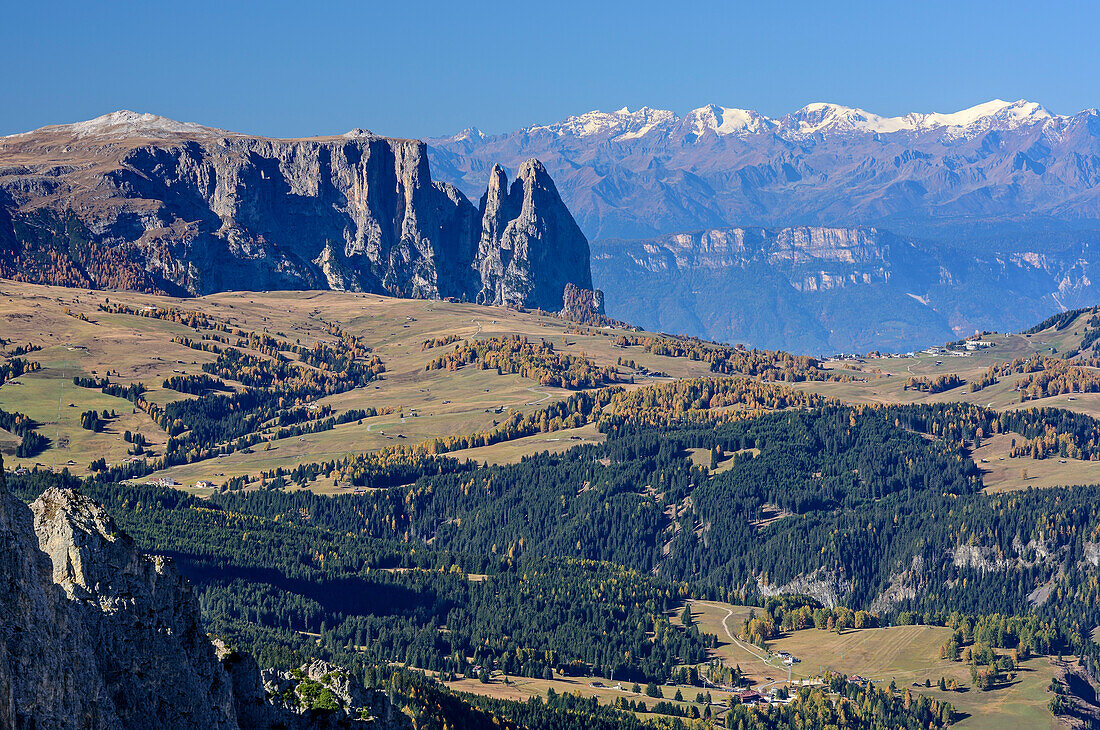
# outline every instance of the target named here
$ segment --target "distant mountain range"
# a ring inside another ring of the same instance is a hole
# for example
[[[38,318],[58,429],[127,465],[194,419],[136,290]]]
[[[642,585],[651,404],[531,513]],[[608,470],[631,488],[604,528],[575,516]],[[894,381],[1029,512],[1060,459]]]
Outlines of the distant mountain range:
[[[450,297],[470,301],[561,310],[566,286],[591,290],[590,247],[537,159],[520,163],[511,185],[501,167],[488,168],[476,208],[456,187],[433,180],[423,141],[382,138],[360,129],[338,136],[285,140],[241,134],[123,110],[81,123],[53,126],[0,139],[0,276],[42,283],[193,295],[235,289],[332,289],[375,292],[408,297]]]
[[[606,113],[594,111],[553,124],[534,126],[494,137],[470,129],[452,137],[429,140],[435,175],[468,191],[476,189],[493,163],[512,167],[531,156],[540,159],[554,177],[572,212],[589,238],[643,238],[666,233],[714,227],[746,225],[886,226],[900,228],[920,225],[983,221],[1055,220],[1090,225],[1100,218],[1100,115],[1093,109],[1070,116],[1052,115],[1037,103],[992,101],[955,113],[881,117],[865,111],[831,104],[812,104],[776,120],[748,110],[709,105],[680,116],[670,111],[645,108]]]
[[[711,105],[682,114],[648,108],[590,113],[491,137],[472,129],[451,137],[428,140],[435,175],[468,190],[495,164],[513,165],[532,156],[543,161],[581,227],[593,239],[595,284],[606,291],[608,314],[622,320],[719,339],[818,352],[904,348],[989,328],[1012,329],[1058,309],[1100,301],[1090,273],[1100,239],[1100,116],[1095,109],[1060,117],[1033,102],[995,100],[957,112],[884,117],[859,109],[817,102],[776,120],[750,110]]]

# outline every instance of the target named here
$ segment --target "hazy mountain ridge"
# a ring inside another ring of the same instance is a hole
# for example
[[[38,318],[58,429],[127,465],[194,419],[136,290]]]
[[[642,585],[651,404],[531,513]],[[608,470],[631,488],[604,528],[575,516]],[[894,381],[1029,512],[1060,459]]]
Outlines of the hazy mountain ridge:
[[[240,134],[133,112],[117,112],[90,121],[44,128],[0,140],[0,275],[32,281],[198,294],[231,289],[347,289],[422,298],[453,297],[472,301],[561,309],[565,284],[591,289],[588,243],[560,199],[552,181],[538,160],[524,161],[510,186],[502,170],[492,173],[493,186],[477,208],[452,185],[433,181],[423,141],[382,138],[360,129],[341,136],[283,140]]]
[[[596,284],[606,292],[609,315],[651,329],[694,334],[708,338],[804,352],[867,351],[872,349],[909,350],[1001,325],[1017,329],[1054,310],[1091,304],[1098,294],[1090,276],[1090,248],[1088,240],[1076,246],[998,254],[973,254],[872,228],[726,228],[674,234],[643,240],[606,240],[593,243],[593,268]]]
[[[473,131],[430,141],[429,153],[439,177],[465,188],[481,177],[489,160],[509,165],[532,154],[544,161],[581,226],[593,240],[595,282],[606,290],[609,315],[648,327],[770,347],[821,352],[914,347],[983,329],[1011,330],[1062,308],[1094,303],[1097,296],[1089,271],[1100,234],[1100,117],[1095,109],[1061,117],[1032,102],[995,100],[956,112],[883,117],[861,109],[817,102],[775,120],[753,111],[710,105],[683,114],[649,108],[589,113],[492,137]],[[813,230],[810,248],[786,247],[784,236]],[[743,231],[740,244],[730,247],[735,230]]]

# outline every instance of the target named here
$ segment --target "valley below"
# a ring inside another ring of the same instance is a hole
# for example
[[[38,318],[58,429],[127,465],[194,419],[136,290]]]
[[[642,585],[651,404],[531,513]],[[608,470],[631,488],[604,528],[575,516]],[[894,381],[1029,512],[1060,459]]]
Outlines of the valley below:
[[[349,667],[368,686],[403,680],[388,696],[424,721],[450,696],[467,708],[523,724],[533,696],[549,722],[563,712],[652,723],[775,717],[823,697],[876,697],[890,712],[963,727],[1045,726],[1093,716],[1087,678],[1094,644],[1071,628],[1095,620],[1088,584],[1096,566],[1094,489],[1098,481],[1100,391],[1092,351],[1099,316],[1091,309],[1060,315],[1021,333],[991,333],[902,355],[874,353],[828,360],[734,347],[523,309],[347,292],[228,292],[190,298],[1,282],[5,361],[0,389],[0,445],[12,490],[30,500],[46,485],[77,486],[102,503],[143,550],[172,556],[196,591],[206,625],[275,667],[295,667],[314,656]]]

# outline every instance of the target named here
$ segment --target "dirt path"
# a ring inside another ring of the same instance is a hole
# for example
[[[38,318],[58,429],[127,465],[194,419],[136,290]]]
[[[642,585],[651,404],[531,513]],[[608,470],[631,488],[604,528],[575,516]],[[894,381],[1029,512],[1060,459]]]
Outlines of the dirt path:
[[[530,405],[536,405],[545,401],[553,397],[553,394],[549,393],[545,393],[537,390],[533,387],[529,387],[527,390],[538,395],[542,395],[543,397],[536,401],[531,402]]]
[[[778,672],[787,672],[787,679],[773,679],[757,686],[758,690],[777,685],[792,683],[789,667],[773,664],[774,658],[765,650],[740,640],[730,628],[728,621],[733,615],[734,611],[730,608],[717,603],[705,601],[697,601],[693,603],[726,610],[726,614],[721,621],[723,629],[731,643],[739,649],[750,655],[764,666]],[[801,684],[804,680],[795,680]]]

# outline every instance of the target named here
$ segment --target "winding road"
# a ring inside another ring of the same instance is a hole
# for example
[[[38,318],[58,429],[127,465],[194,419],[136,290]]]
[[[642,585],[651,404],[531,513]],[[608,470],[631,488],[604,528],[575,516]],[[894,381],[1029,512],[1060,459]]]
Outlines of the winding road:
[[[733,610],[721,604],[705,601],[695,601],[696,604],[705,605],[726,610],[726,614],[722,619],[722,626],[732,644],[744,651],[755,658],[766,666],[779,671],[787,670],[788,674],[787,683],[790,683],[790,667],[773,664],[773,658],[759,648],[744,642],[738,638],[728,625],[728,620],[733,614]],[[774,685],[780,684],[783,680],[773,680],[759,685],[759,689]]]

